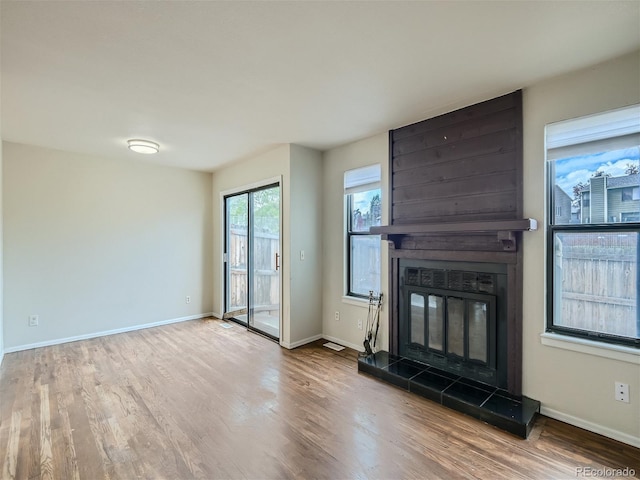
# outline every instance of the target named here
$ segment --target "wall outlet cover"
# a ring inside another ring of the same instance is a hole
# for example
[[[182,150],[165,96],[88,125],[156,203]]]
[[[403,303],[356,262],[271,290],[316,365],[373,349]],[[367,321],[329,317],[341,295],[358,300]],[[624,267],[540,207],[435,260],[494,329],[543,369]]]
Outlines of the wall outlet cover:
[[[629,384],[615,381],[615,399],[625,403],[629,403]]]

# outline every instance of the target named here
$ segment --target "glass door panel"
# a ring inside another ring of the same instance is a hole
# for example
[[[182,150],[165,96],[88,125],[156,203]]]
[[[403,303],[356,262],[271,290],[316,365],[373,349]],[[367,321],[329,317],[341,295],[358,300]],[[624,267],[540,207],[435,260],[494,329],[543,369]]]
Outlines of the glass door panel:
[[[449,354],[453,354],[464,358],[465,354],[464,343],[464,307],[465,303],[463,299],[452,297],[447,297],[447,350]]]
[[[276,185],[252,192],[250,199],[251,237],[251,250],[250,269],[252,275],[251,286],[251,306],[249,310],[249,327],[275,338],[279,338],[280,328],[280,186]]]
[[[487,347],[487,328],[488,324],[487,307],[487,303],[480,301],[469,301],[469,318],[468,322],[469,338],[469,359],[476,360],[486,363],[488,362]]]
[[[443,297],[438,295],[429,295],[428,298],[429,306],[428,323],[429,337],[428,344],[429,348],[442,352],[444,351],[443,338],[444,310]]]
[[[425,328],[425,299],[423,295],[412,293],[410,297],[410,306],[411,310],[410,317],[410,342],[424,346]]]
[[[237,312],[248,309],[248,231],[249,227],[248,206],[249,197],[248,192],[225,198],[226,208],[226,240],[227,244],[226,293],[226,304],[225,311],[230,312]],[[247,319],[247,314],[239,314],[234,316],[236,320],[246,325]]]

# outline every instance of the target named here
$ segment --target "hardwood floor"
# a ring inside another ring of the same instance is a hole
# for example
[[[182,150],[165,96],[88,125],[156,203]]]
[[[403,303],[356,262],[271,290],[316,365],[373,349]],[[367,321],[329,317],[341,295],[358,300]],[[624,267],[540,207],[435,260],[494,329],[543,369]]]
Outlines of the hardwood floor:
[[[7,354],[0,370],[0,471],[3,478],[99,479],[222,478],[393,478],[455,479],[577,478],[579,469],[632,468],[640,476],[640,450],[541,416],[528,440],[523,440],[441,406],[357,372],[355,351],[336,352],[322,347],[322,342],[289,351],[236,325],[226,329],[219,320],[210,319],[176,324],[101,338]]]

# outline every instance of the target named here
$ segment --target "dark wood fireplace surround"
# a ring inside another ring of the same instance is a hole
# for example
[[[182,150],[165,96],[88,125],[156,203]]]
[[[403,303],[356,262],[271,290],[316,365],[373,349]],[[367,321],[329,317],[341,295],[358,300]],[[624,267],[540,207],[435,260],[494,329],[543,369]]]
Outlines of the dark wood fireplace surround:
[[[398,355],[400,276],[399,264],[401,259],[472,262],[482,262],[505,265],[509,287],[506,300],[507,380],[505,396],[520,398],[522,391],[522,233],[537,228],[536,220],[523,218],[522,91],[509,94],[440,116],[390,131],[389,135],[391,212],[389,225],[370,229],[389,242],[390,272],[390,292],[389,359]]]

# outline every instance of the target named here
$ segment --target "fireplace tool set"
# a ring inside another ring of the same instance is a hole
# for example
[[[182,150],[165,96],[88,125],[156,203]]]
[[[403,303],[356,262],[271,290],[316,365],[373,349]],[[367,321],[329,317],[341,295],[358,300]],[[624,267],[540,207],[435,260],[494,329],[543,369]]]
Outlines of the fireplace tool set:
[[[365,334],[364,345],[365,351],[363,355],[371,355],[375,352],[373,350],[375,347],[379,328],[380,316],[383,294],[381,293],[375,297],[373,291],[369,291],[369,301],[367,319]]]

